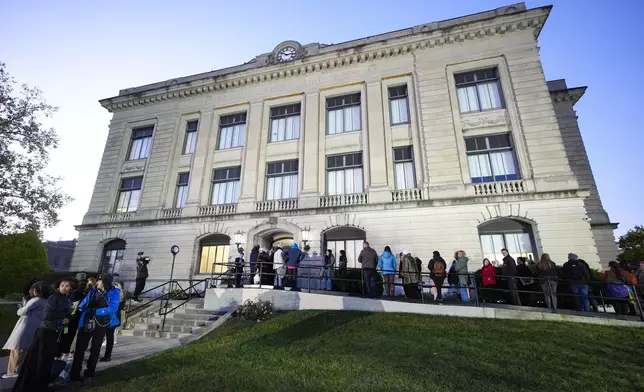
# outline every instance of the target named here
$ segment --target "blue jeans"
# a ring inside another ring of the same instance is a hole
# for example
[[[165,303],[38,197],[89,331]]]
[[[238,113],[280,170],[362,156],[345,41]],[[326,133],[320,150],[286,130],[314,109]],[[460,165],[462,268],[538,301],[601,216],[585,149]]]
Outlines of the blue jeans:
[[[458,289],[462,302],[467,303],[469,303],[470,302],[469,293],[468,287],[462,286],[461,285]]]
[[[376,294],[375,290],[376,270],[375,268],[371,269],[372,268],[363,268],[362,271],[363,275],[364,295],[368,298],[375,298]]]
[[[590,307],[588,293],[588,284],[571,284],[572,293],[575,294],[575,302],[577,306],[577,309],[586,312],[590,312]]]

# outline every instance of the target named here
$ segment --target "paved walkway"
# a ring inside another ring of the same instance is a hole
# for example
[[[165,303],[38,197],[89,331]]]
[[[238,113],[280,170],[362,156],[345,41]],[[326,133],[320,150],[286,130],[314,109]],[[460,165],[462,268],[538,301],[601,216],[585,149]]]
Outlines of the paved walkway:
[[[97,372],[108,368],[139,359],[170,349],[178,347],[181,345],[178,339],[155,339],[144,337],[140,337],[118,336],[112,355],[112,361],[107,363],[99,362],[97,366]],[[0,392],[10,392],[16,379],[0,379]],[[0,375],[6,372],[8,357],[2,357],[0,360]],[[85,358],[88,358],[89,353],[86,353]],[[104,352],[103,348],[100,352]]]

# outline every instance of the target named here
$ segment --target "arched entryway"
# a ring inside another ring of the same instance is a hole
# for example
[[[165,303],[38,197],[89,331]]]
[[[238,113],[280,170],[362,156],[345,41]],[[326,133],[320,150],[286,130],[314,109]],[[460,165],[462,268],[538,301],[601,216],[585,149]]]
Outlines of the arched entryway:
[[[262,248],[266,250],[277,247],[290,247],[294,242],[294,234],[286,230],[278,228],[273,229],[269,229],[262,232],[256,234],[253,239],[253,245],[258,245]]]
[[[126,241],[122,239],[115,239],[108,242],[104,245],[98,273],[109,273],[115,276],[121,275],[120,274],[124,253],[126,246]]]
[[[336,258],[339,257],[340,251],[345,250],[347,257],[347,268],[359,268],[361,264],[357,263],[358,256],[362,248],[362,244],[366,239],[366,235],[365,231],[359,228],[350,226],[342,226],[327,230],[324,234],[324,250],[331,249],[336,256]]]
[[[229,236],[222,234],[211,234],[201,239],[199,243],[199,255],[196,274],[201,274],[222,273],[226,270],[230,255],[230,244],[231,240]]]
[[[500,249],[506,248],[512,257],[525,257],[529,260],[537,260],[538,257],[534,231],[532,225],[523,221],[507,218],[500,218],[481,224],[478,228],[483,257],[502,263],[503,256]]]

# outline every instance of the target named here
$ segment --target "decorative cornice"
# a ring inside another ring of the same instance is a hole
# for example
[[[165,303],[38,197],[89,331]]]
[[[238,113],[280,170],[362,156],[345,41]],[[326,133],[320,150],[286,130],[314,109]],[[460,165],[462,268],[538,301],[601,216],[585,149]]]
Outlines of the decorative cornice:
[[[290,98],[303,95],[305,93],[303,92],[300,92],[296,93],[284,95],[274,97],[264,98],[264,101],[268,101],[281,99]]]
[[[341,88],[354,86],[361,85],[362,85],[366,82],[362,81],[358,81],[360,82],[354,82],[341,85],[332,86],[323,88],[320,88],[320,91],[327,91]]]
[[[560,90],[552,91],[550,92],[552,100],[556,103],[563,102],[572,102],[572,105],[576,104],[579,100],[584,94],[587,88],[586,85],[582,87],[570,88]]]
[[[243,102],[239,103],[215,107],[214,110],[221,110],[235,107],[242,106],[246,106],[250,104],[249,102]]]
[[[449,45],[531,29],[536,39],[549,15],[550,7],[543,7],[519,13],[514,13],[486,20],[476,20],[456,27],[425,31],[421,28],[419,32],[413,35],[344,50],[339,50],[334,53],[317,55],[301,60],[242,71],[213,78],[206,78],[181,85],[172,83],[166,87],[161,87],[150,92],[137,93],[100,100],[101,105],[111,112],[125,110],[129,108],[209,93],[237,88],[338,68],[410,54],[416,51],[443,47]]]
[[[412,76],[413,74],[410,72],[407,73],[383,77],[380,79],[385,80],[387,80],[399,78]]]

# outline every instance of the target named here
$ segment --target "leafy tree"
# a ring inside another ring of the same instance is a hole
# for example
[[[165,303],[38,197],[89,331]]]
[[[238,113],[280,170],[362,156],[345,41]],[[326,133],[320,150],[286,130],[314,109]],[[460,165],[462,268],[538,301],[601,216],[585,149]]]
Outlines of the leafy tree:
[[[644,226],[636,226],[624,235],[620,237],[618,242],[619,246],[622,250],[622,253],[617,256],[618,260],[623,267],[631,266],[635,266],[644,260]]]
[[[40,240],[37,233],[33,231],[23,233],[0,236],[0,296],[8,293],[21,292],[26,284],[35,277],[43,275],[51,271],[47,263],[46,248]]]
[[[49,150],[57,147],[58,139],[54,129],[44,127],[40,120],[51,116],[58,109],[46,103],[40,90],[23,84],[19,94],[14,94],[15,81],[5,69],[5,64],[0,61],[0,234],[20,232],[27,230],[40,231],[44,228],[53,226],[59,222],[58,210],[72,199],[55,186],[60,178],[46,175],[43,171],[49,161]]]

